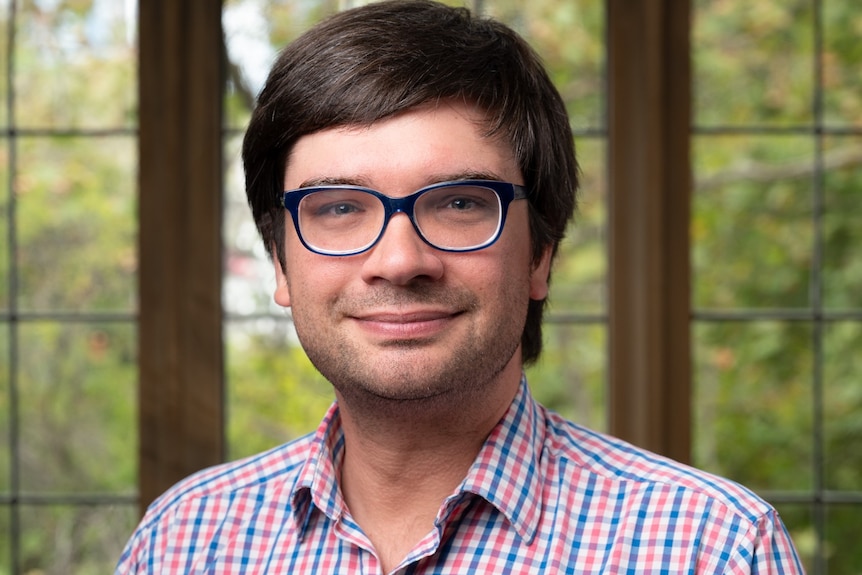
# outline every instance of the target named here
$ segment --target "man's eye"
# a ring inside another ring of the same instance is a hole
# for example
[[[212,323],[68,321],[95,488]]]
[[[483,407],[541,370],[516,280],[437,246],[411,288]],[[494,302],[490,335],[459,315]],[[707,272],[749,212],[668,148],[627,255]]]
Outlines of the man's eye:
[[[362,207],[356,204],[347,202],[327,203],[316,206],[313,212],[315,217],[333,217],[346,216],[359,213],[362,211]]]
[[[326,211],[334,215],[344,215],[352,213],[359,211],[358,207],[354,205],[345,203],[331,205]]]
[[[446,207],[456,210],[460,210],[460,211],[472,209],[477,207],[477,203],[474,199],[463,197],[465,198],[455,198],[450,201]]]

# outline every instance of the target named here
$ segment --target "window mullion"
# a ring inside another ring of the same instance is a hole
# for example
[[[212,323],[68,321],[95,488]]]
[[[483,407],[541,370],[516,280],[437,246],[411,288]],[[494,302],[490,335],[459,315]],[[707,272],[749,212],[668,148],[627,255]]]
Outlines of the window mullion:
[[[610,293],[609,298],[609,387],[610,431],[626,440],[685,462],[690,459],[691,399],[689,229],[690,195],[689,135],[690,127],[689,0],[607,0],[608,26],[608,128]]]
[[[222,59],[221,0],[178,2],[171,0],[147,0],[139,6],[140,57],[139,248],[140,265],[139,384],[139,480],[141,509],[174,482],[203,467],[220,462],[223,456],[223,372],[221,326],[221,186]]]

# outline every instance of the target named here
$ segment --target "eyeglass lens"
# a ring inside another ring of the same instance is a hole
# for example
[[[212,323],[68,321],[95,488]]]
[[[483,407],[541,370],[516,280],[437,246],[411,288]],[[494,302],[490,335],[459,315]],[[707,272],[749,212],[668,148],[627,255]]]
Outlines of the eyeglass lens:
[[[385,225],[386,209],[381,198],[362,190],[334,188],[314,192],[304,197],[299,204],[299,228],[305,242],[314,248],[328,253],[345,253],[366,248],[377,240]],[[499,228],[501,210],[499,198],[493,189],[468,185],[436,188],[427,191],[418,197],[414,206],[413,221],[425,240],[438,248],[458,250],[479,247],[495,237]]]

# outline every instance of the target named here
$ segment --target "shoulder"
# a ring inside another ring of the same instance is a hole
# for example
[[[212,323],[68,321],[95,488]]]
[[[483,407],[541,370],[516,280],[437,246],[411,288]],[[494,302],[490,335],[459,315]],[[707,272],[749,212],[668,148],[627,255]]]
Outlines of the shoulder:
[[[333,481],[332,448],[337,447],[342,436],[337,404],[333,403],[315,432],[257,455],[204,469],[177,483],[152,503],[126,545],[114,574],[170,572],[191,572],[193,565],[215,565],[219,559],[225,559],[226,549],[241,548],[249,544],[249,538],[259,541],[260,537],[280,539],[299,536],[302,518],[309,508],[311,485],[320,477],[322,482]]]
[[[289,514],[292,503],[292,494],[303,469],[316,445],[314,435],[308,435],[256,455],[204,469],[178,482],[152,503],[126,546],[121,562],[129,560],[134,556],[151,554],[177,537],[186,538],[191,528],[197,538],[214,535],[201,532],[200,525],[218,526],[228,523],[242,523],[265,507],[279,508],[279,513]]]
[[[153,518],[163,514],[178,506],[197,499],[234,495],[250,490],[257,491],[293,482],[306,462],[313,447],[314,435],[308,435],[267,451],[235,461],[214,466],[200,471],[178,482],[152,503],[148,509],[147,516]]]
[[[541,459],[546,481],[556,485],[554,504],[564,511],[563,530],[567,521],[576,523],[579,529],[591,529],[597,539],[613,533],[614,540],[624,542],[627,549],[639,550],[634,554],[622,553],[614,556],[621,566],[613,572],[640,572],[639,556],[671,557],[667,551],[674,548],[673,560],[695,572],[718,572],[803,573],[802,568],[789,534],[775,509],[752,491],[735,482],[639,448],[619,439],[574,424],[554,413],[544,411],[545,429]]]
[[[310,456],[319,445],[312,434],[250,457],[204,469],[180,481],[153,502],[127,544],[118,564],[116,573],[150,572],[153,563],[163,561],[169,554],[172,560],[190,560],[193,554],[182,549],[193,548],[216,536],[231,537],[230,532],[266,507],[284,517],[291,512],[292,494],[299,478]]]
[[[638,447],[617,438],[589,429],[566,420],[554,412],[546,411],[545,455],[558,462],[561,470],[579,475],[588,474],[606,485],[627,492],[646,492],[686,499],[720,509],[752,525],[773,514],[775,510],[761,498],[745,487],[731,480],[706,472]]]

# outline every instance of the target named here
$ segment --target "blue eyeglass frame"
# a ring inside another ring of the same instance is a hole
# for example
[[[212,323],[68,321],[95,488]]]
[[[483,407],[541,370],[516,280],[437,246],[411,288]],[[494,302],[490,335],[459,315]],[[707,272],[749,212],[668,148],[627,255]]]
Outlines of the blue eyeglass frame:
[[[307,187],[284,191],[281,197],[281,202],[284,208],[289,211],[298,237],[305,248],[316,254],[340,257],[360,254],[373,248],[383,236],[391,218],[395,213],[403,213],[408,217],[418,236],[428,245],[441,251],[462,253],[481,250],[490,246],[498,240],[504,228],[509,206],[513,200],[527,199],[528,193],[526,187],[516,184],[494,180],[478,180],[474,179],[439,182],[422,188],[406,196],[394,198],[373,189],[350,185],[327,185]],[[299,204],[303,198],[313,193],[328,190],[351,190],[365,192],[378,198],[384,206],[384,221],[378,236],[370,243],[355,250],[340,252],[320,251],[306,242],[300,229],[298,214]],[[443,248],[432,243],[424,236],[415,219],[414,212],[415,204],[419,197],[430,191],[443,188],[472,186],[488,188],[495,192],[500,201],[500,220],[498,228],[493,237],[478,246],[466,248]]]

